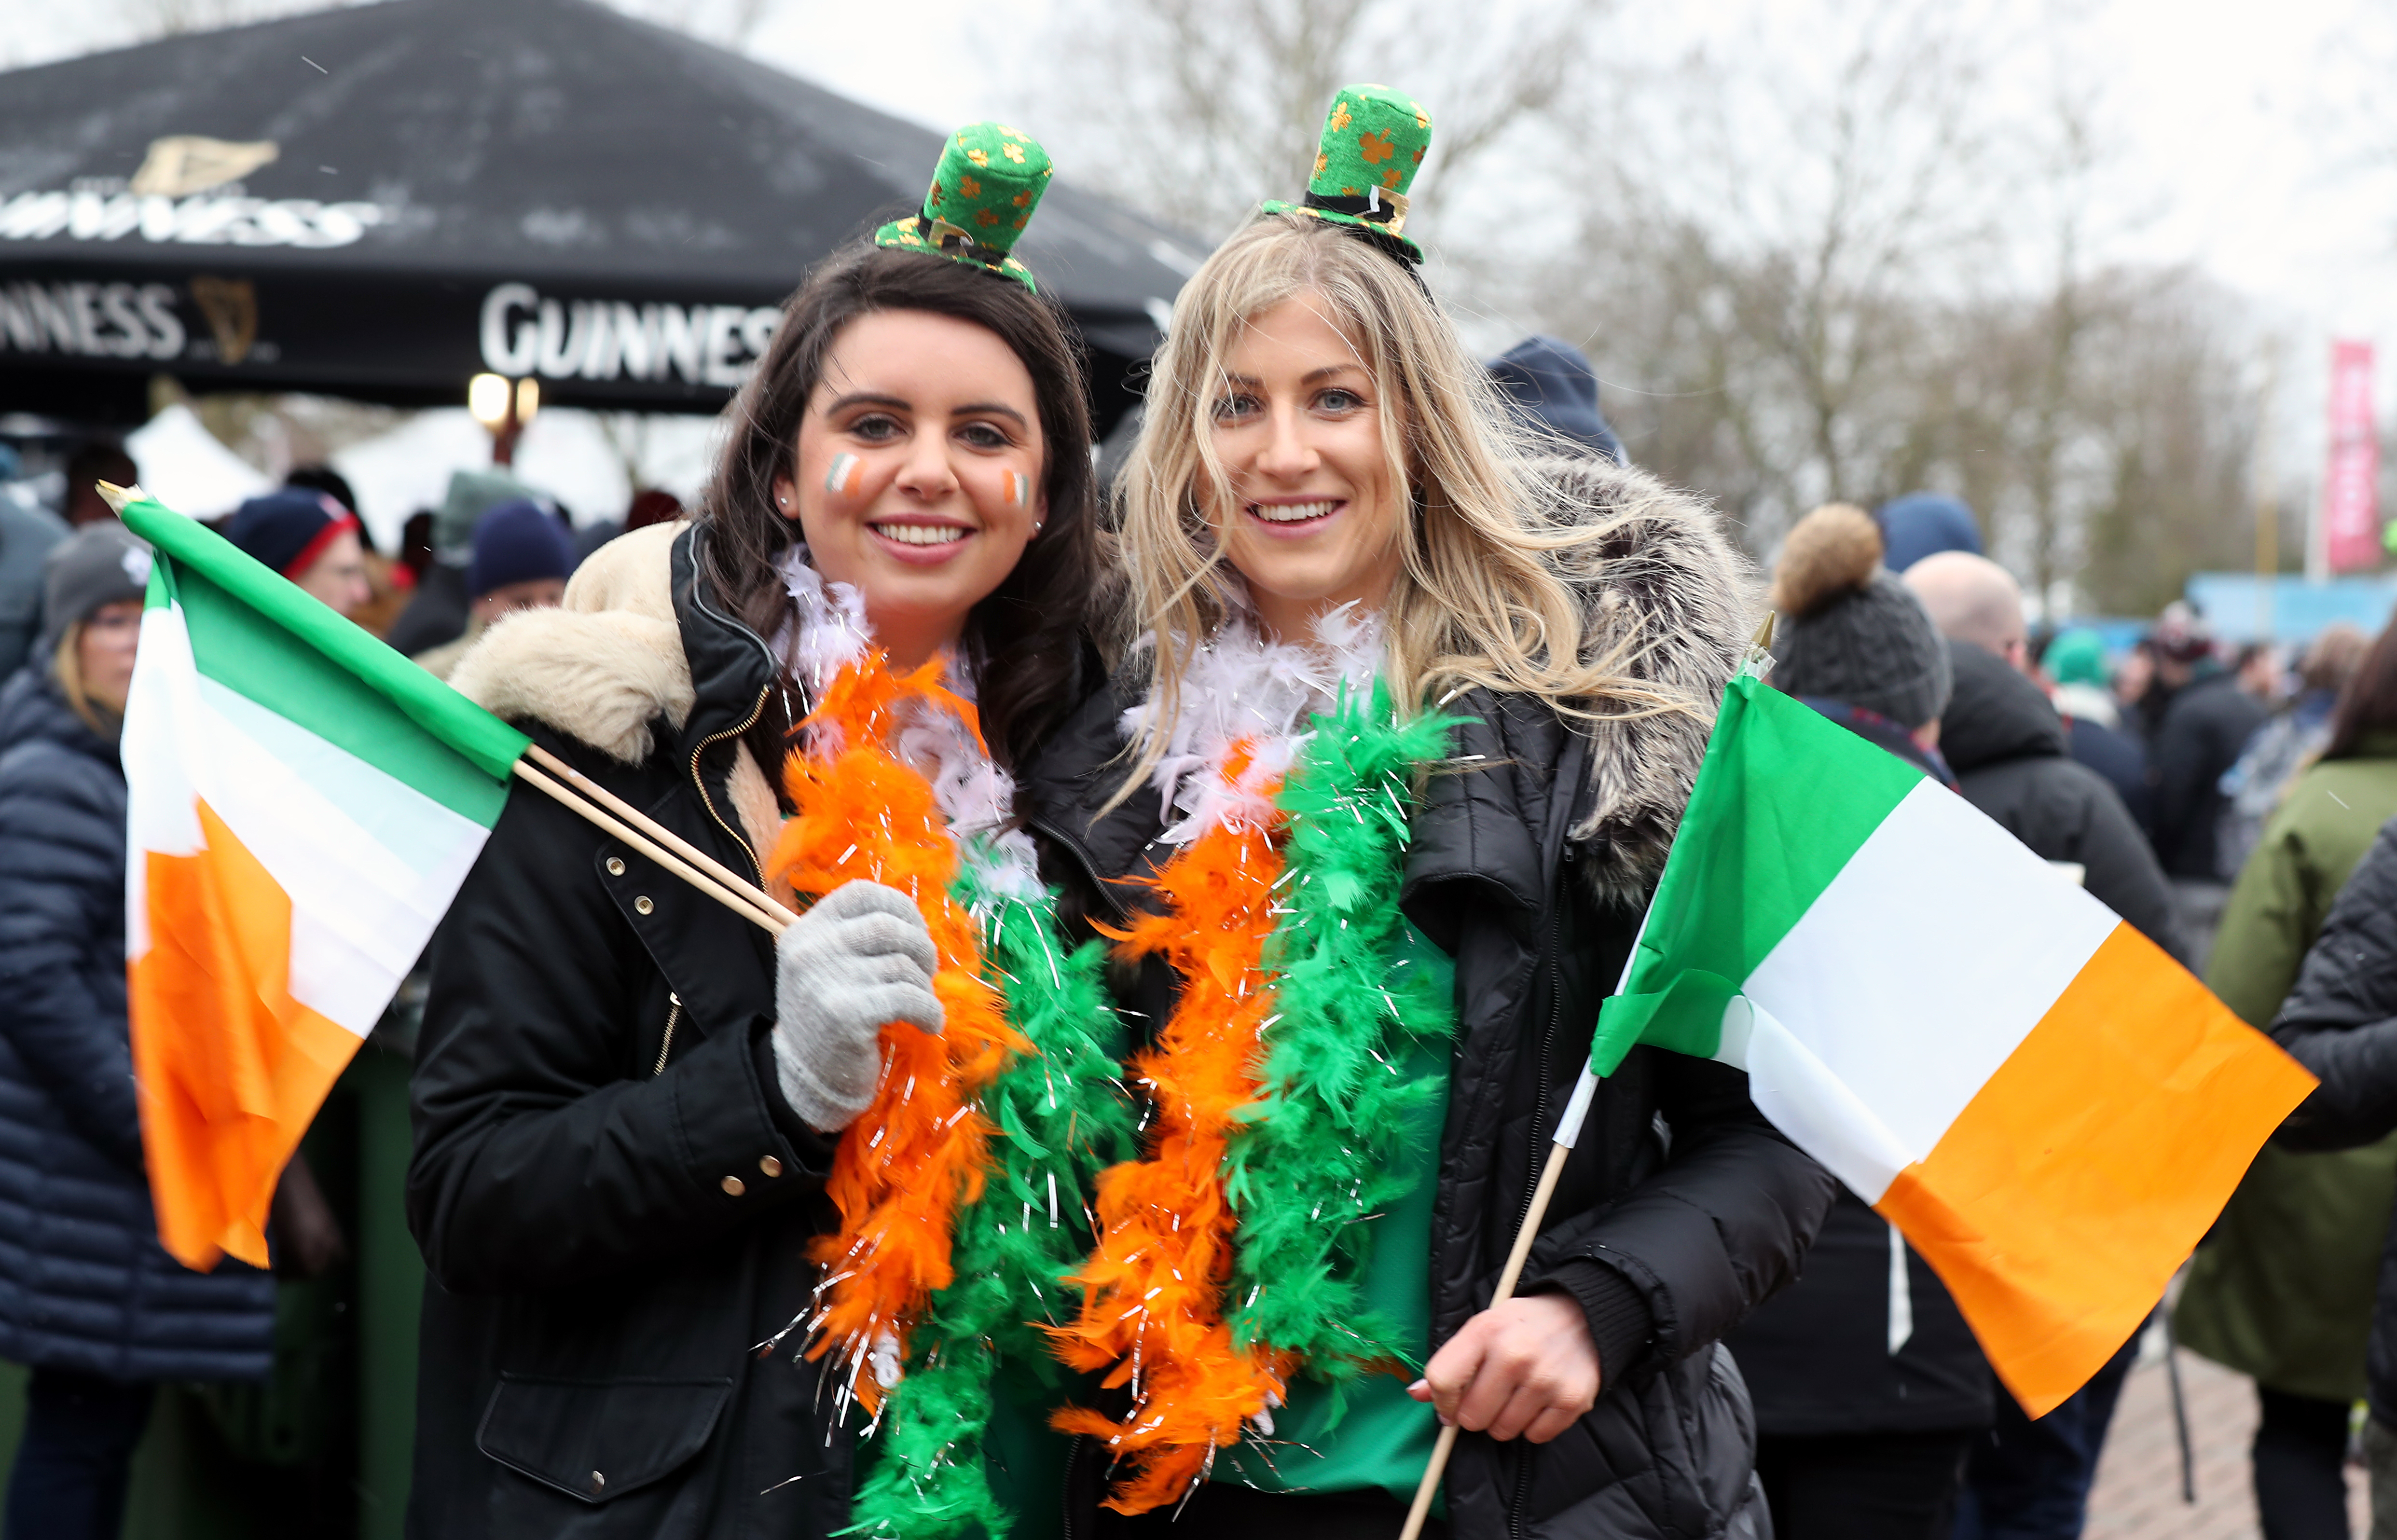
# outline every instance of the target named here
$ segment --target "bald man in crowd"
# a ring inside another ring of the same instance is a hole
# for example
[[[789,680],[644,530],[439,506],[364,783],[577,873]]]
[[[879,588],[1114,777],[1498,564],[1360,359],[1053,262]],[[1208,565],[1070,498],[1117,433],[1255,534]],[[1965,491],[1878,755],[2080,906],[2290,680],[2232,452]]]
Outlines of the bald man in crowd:
[[[1966,797],[2043,859],[2081,866],[2085,888],[2096,898],[2176,957],[2184,956],[2167,880],[2145,837],[2109,781],[2069,754],[2065,725],[2031,676],[2032,667],[2020,589],[2002,567],[1977,555],[1950,551],[1923,557],[1903,575],[1949,644],[1955,687],[1942,722],[1940,745]],[[1955,1533],[1958,1540],[2022,1535],[2078,1536],[2099,1452],[2136,1343],[2136,1335],[2082,1391],[2035,1424],[2002,1391],[1993,1437],[1975,1447]]]

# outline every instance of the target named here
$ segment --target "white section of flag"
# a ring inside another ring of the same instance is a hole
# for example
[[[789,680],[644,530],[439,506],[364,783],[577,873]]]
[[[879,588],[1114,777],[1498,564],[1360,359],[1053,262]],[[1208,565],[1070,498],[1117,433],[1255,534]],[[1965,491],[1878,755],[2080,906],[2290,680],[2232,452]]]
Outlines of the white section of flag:
[[[141,851],[189,855],[201,846],[195,802],[205,800],[292,901],[291,989],[293,998],[359,1036],[367,1035],[428,940],[489,835],[483,827],[351,754],[198,674],[180,607],[147,609],[141,636],[141,704],[128,706],[125,755],[129,788],[141,788],[128,810],[129,956],[137,958],[149,949]]]
[[[2046,864],[1955,793],[1926,778],[1897,804],[1741,987],[1757,1015],[1745,1055],[1759,1108],[1796,1138],[1793,1124],[1821,1130],[1825,1149],[1800,1140],[1868,1202],[1878,1201],[1898,1170],[1927,1156],[1963,1108],[2043,1017],[2120,921],[2087,893],[2059,883]]]

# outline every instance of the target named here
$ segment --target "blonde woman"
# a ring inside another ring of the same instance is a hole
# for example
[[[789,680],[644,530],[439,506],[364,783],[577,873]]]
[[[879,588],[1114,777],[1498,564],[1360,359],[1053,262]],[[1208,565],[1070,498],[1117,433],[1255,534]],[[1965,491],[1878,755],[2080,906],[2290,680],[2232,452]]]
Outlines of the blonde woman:
[[[1144,667],[1086,707],[1038,757],[1024,789],[1067,903],[1145,960],[1118,975],[1148,1114],[1145,1158],[1101,1180],[1083,1318],[1060,1352],[1119,1387],[1067,1411],[1069,1533],[1147,1533],[1174,1518],[1244,1536],[1394,1534],[1443,1421],[1463,1428],[1431,1533],[1621,1537],[1761,1533],[1745,1389],[1718,1340],[1795,1272],[1833,1186],[1756,1112],[1740,1072],[1643,1048],[1605,1081],[1514,1301],[1484,1308],[1689,794],[1713,709],[1758,613],[1751,577],[1705,506],[1635,472],[1520,441],[1420,276],[1403,227],[1406,188],[1430,133],[1422,109],[1383,87],[1349,87],[1334,102],[1306,201],[1268,210],[1213,254],[1181,293],[1127,474],[1123,538]]]

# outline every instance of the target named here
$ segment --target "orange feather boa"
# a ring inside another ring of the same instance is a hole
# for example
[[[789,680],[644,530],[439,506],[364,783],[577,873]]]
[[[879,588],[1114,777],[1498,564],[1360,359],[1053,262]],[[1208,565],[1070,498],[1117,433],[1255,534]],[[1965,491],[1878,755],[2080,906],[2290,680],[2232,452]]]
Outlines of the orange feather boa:
[[[1135,1409],[1122,1423],[1089,1409],[1067,1408],[1051,1420],[1060,1431],[1098,1437],[1133,1468],[1105,1506],[1132,1515],[1176,1499],[1210,1469],[1216,1450],[1236,1442],[1245,1422],[1280,1403],[1293,1363],[1288,1355],[1237,1346],[1223,1315],[1223,1287],[1232,1269],[1237,1222],[1221,1172],[1228,1137],[1259,1090],[1260,1037],[1273,1005],[1262,954],[1274,924],[1273,887],[1283,867],[1272,829],[1223,824],[1183,849],[1153,879],[1167,907],[1118,933],[1119,957],[1164,956],[1185,982],[1176,1008],[1152,1047],[1133,1060],[1134,1076],[1150,1090],[1158,1120],[1146,1158],[1112,1167],[1097,1179],[1098,1247],[1075,1279],[1086,1292],[1078,1319],[1052,1332],[1059,1358],[1079,1370],[1109,1372],[1105,1386],[1132,1385]],[[1238,753],[1225,773],[1237,782],[1247,757]]]
[[[985,980],[976,922],[950,895],[958,863],[957,845],[926,779],[885,746],[909,708],[952,710],[979,736],[974,709],[941,686],[938,661],[902,677],[878,650],[842,670],[802,726],[824,753],[795,752],[785,763],[785,784],[797,810],[777,840],[770,869],[801,894],[821,896],[854,878],[876,880],[910,895],[920,908],[939,955],[933,987],[944,1009],[944,1031],[937,1037],[895,1022],[880,1031],[885,1065],[871,1105],[843,1134],[827,1185],[841,1225],[813,1242],[810,1255],[826,1270],[816,1290],[810,1358],[835,1349],[850,1392],[873,1413],[931,1296],[952,1282],[951,1242],[956,1214],[981,1196],[989,1164],[991,1127],[976,1102],[1011,1056],[1031,1046],[1006,1023],[999,993]]]

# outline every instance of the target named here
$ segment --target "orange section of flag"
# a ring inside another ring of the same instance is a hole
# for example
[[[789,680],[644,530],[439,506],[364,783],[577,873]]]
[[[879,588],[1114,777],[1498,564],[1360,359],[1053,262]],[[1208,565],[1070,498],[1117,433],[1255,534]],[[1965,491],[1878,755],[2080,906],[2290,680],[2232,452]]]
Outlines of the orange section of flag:
[[[207,1271],[226,1252],[257,1266],[268,1265],[263,1229],[276,1181],[323,1099],[362,1039],[290,997],[292,906],[282,888],[204,801],[197,808],[206,848],[189,857],[135,852],[145,865],[150,948],[130,966],[132,1053],[141,1096],[143,1138],[161,1243],[185,1265]]]
[[[2118,925],[2044,1016],[1956,1118],[1927,1157],[1899,1173],[1876,1208],[1900,1228],[1947,1284],[2001,1377],[2030,1415],[2042,1416],[2078,1389],[2135,1331],[2227,1200],[2262,1143],[2317,1082],[2273,1043],[2238,1019],[2187,971],[2129,925]]]

